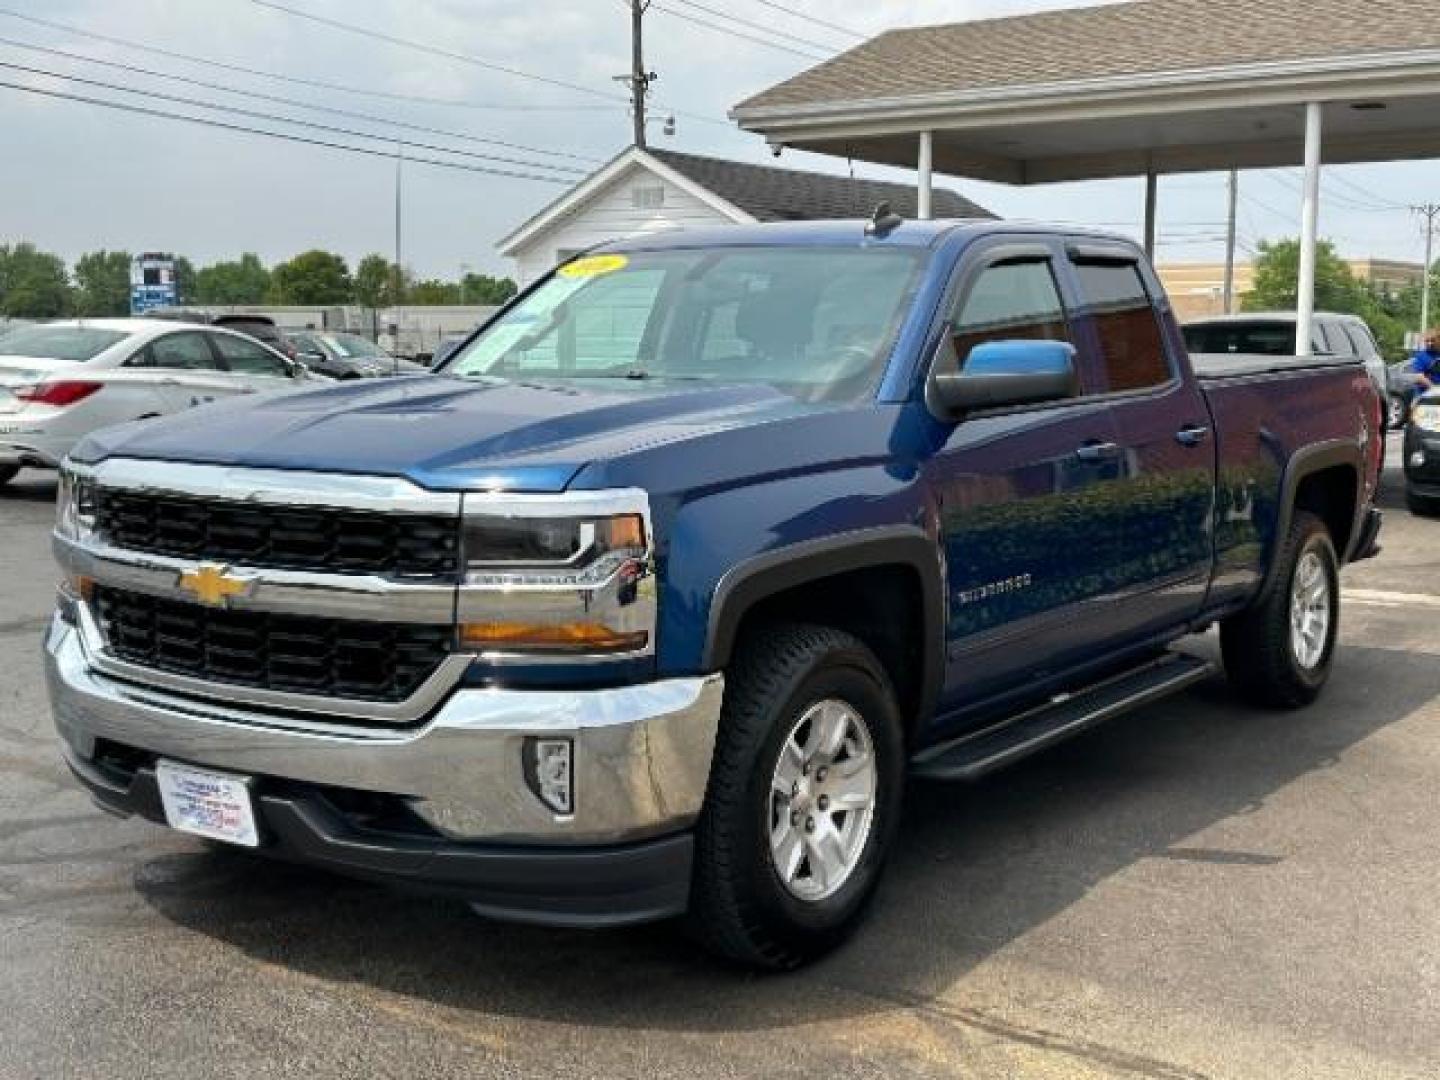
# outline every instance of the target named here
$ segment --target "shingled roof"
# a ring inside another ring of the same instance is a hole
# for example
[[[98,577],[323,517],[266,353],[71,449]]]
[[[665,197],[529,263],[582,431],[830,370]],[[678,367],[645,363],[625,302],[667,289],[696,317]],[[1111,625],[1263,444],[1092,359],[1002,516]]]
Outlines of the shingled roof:
[[[738,118],[757,109],[939,95],[1011,86],[1065,83],[1121,76],[1194,71],[1258,64],[1440,49],[1440,5],[1427,0],[1136,0],[1125,3],[890,31],[742,102],[734,111]]]
[[[868,218],[880,202],[889,202],[895,211],[908,219],[918,216],[917,193],[915,186],[754,164],[649,147],[648,154],[762,222],[859,218]],[[995,218],[994,214],[954,191],[936,187],[933,194],[933,215],[938,218]]]

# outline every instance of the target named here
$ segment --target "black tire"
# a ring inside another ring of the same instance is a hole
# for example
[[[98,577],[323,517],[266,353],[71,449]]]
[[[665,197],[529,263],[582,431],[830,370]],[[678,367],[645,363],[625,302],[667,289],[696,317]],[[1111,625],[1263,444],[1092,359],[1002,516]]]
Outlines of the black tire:
[[[1440,516],[1440,499],[1420,495],[1410,488],[1406,489],[1406,499],[1407,507],[1411,513],[1417,516],[1428,517]]]
[[[791,970],[832,950],[854,930],[874,893],[899,820],[905,772],[905,740],[899,709],[885,672],[871,651],[853,636],[829,628],[795,625],[765,629],[743,642],[727,672],[725,701],[704,807],[696,831],[696,851],[689,919],[690,932],[709,950],[746,966],[769,970]],[[775,867],[770,845],[771,783],[783,744],[808,710],[817,703],[837,700],[851,707],[867,727],[876,764],[873,818],[854,867],[837,891],[822,899],[802,900],[787,889]]]
[[[6,485],[17,476],[20,470],[19,466],[4,465],[0,467],[0,486]]]
[[[1311,513],[1297,511],[1276,557],[1280,560],[1275,584],[1258,604],[1220,623],[1222,652],[1229,682],[1240,695],[1255,704],[1278,709],[1294,709],[1310,704],[1317,698],[1329,676],[1338,634],[1340,611],[1338,559],[1326,524]],[[1297,574],[1304,558],[1313,553],[1319,558],[1328,590],[1330,613],[1319,660],[1307,667],[1298,659],[1290,615]]]

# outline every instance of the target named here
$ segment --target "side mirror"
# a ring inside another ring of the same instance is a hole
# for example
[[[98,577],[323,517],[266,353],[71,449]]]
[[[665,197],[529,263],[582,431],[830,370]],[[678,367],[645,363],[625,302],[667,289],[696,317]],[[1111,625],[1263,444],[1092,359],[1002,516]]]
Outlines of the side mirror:
[[[926,388],[927,402],[936,415],[953,420],[976,409],[1029,405],[1071,398],[1077,393],[1076,348],[1067,342],[1048,340],[991,341],[975,346],[961,368],[952,335],[947,330]]]

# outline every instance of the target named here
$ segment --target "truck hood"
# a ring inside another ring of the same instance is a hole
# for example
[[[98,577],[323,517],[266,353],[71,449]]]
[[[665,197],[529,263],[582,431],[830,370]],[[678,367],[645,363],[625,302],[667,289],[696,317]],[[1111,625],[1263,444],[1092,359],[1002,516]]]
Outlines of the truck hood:
[[[700,386],[696,384],[595,380],[595,385],[539,384],[424,376],[348,382],[313,390],[225,402],[164,419],[122,425],[90,435],[70,456],[84,464],[120,457],[235,466],[404,477],[424,487],[439,490],[562,491],[587,464],[675,440],[817,410],[766,386]]]

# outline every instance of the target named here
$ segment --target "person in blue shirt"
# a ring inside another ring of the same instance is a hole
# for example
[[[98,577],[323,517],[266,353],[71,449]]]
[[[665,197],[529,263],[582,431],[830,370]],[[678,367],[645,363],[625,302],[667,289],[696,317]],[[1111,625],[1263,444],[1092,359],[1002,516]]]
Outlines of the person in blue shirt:
[[[1419,392],[1425,392],[1440,386],[1440,330],[1431,330],[1426,333],[1422,347],[1412,357],[1408,367],[1410,372],[1419,376]]]

